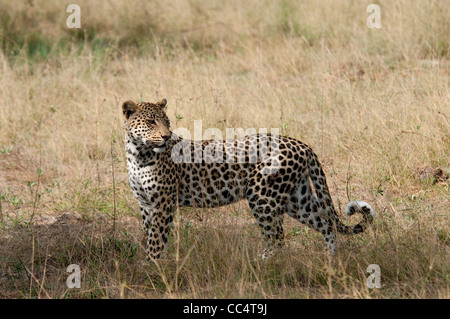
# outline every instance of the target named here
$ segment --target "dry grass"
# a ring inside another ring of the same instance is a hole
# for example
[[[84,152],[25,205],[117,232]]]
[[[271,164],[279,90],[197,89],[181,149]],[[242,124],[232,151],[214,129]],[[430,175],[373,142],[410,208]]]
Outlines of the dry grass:
[[[366,25],[368,2],[326,1],[199,1],[143,2],[114,0],[106,2],[77,1],[82,11],[82,31],[65,28],[66,6],[74,1],[0,1],[0,245],[0,297],[7,298],[132,298],[203,297],[224,298],[449,298],[449,226],[450,196],[448,180],[419,179],[416,172],[422,165],[449,171],[450,127],[449,77],[450,71],[450,8],[445,1],[380,1],[382,29],[369,29]],[[175,225],[166,256],[159,267],[143,261],[142,234],[137,206],[128,187],[123,155],[121,102],[128,99],[153,101],[165,97],[169,102],[168,111],[174,127],[193,128],[193,120],[203,119],[203,127],[282,128],[284,134],[298,138],[313,147],[324,165],[335,205],[340,210],[349,199],[363,199],[374,205],[378,214],[374,227],[358,237],[339,237],[339,253],[331,265],[326,261],[321,236],[286,218],[289,246],[267,263],[256,259],[262,240],[244,202],[216,210],[183,209]],[[79,264],[82,271],[82,289],[67,289],[67,265]],[[366,282],[368,264],[380,264],[382,289],[367,289]]]

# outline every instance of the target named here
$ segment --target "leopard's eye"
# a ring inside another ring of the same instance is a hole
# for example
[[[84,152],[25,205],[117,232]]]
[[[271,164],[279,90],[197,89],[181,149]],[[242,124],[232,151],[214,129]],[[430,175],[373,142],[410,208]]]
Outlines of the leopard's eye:
[[[155,120],[150,120],[149,123],[151,125],[156,125],[156,124]]]

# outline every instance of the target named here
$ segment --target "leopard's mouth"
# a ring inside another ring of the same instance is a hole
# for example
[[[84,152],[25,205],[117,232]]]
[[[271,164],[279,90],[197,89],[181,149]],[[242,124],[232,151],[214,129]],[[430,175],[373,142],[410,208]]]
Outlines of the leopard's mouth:
[[[150,149],[154,152],[157,153],[161,153],[165,151],[167,146],[167,140],[163,140],[148,140],[144,141],[145,146]]]
[[[165,151],[166,147],[166,141],[162,141],[158,143],[154,143],[153,147],[153,151],[156,153],[161,153]]]
[[[161,146],[154,147],[153,150],[156,153],[160,153],[164,152],[166,148],[165,144]]]

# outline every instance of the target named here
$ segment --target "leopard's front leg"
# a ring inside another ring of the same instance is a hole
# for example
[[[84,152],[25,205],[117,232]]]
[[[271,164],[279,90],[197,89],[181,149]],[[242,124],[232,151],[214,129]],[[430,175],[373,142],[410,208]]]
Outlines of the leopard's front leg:
[[[151,260],[157,260],[161,257],[169,236],[170,232],[170,228],[173,221],[174,209],[173,205],[165,204],[160,205],[156,206],[153,212],[154,215],[149,228],[147,232],[147,239],[146,248],[147,258]]]
[[[146,244],[146,254],[148,260],[156,260],[160,258],[167,242],[174,213],[176,206],[176,181],[172,180],[169,181],[165,178],[154,178],[151,183],[139,185],[134,188],[134,194],[138,201],[140,207],[144,229],[147,233]]]

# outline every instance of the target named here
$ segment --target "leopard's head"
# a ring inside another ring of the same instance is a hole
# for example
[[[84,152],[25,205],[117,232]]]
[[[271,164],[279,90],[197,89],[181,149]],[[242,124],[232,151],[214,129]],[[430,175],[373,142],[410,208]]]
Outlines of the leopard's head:
[[[124,125],[126,138],[138,147],[141,147],[145,146],[150,148],[156,153],[164,152],[167,141],[171,138],[170,123],[165,111],[167,100],[164,99],[156,103],[142,102],[136,103],[132,101],[123,102],[122,109],[126,120]]]

